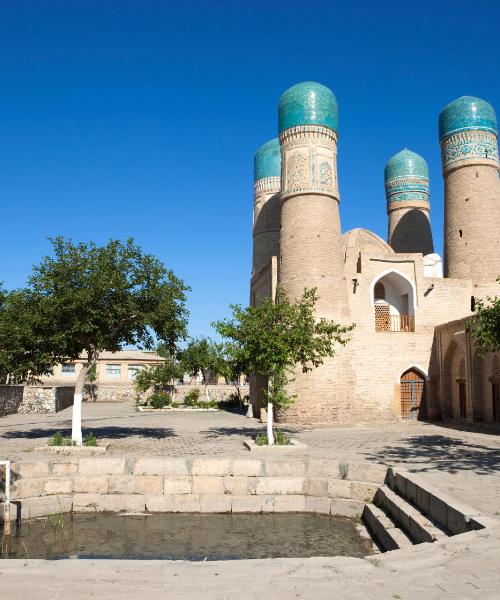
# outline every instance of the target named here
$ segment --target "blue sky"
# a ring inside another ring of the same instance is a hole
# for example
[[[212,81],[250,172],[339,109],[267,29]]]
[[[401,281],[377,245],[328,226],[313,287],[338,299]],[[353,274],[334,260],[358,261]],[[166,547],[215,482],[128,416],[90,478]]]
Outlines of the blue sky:
[[[252,163],[256,147],[276,135],[278,98],[285,89],[301,80],[316,80],[330,87],[337,96],[340,115],[339,172],[342,230],[365,226],[385,238],[387,222],[382,172],[387,159],[405,146],[423,155],[430,167],[432,223],[437,252],[442,250],[443,199],[437,132],[438,113],[445,104],[463,94],[484,97],[500,112],[500,44],[497,31],[500,20],[500,3],[491,0],[339,2],[254,1],[54,0],[0,0],[0,192],[1,212],[0,279],[9,288],[23,285],[34,263],[50,250],[47,237],[61,234],[77,240],[96,241],[133,236],[146,251],[154,253],[190,285],[191,335],[212,334],[209,323],[228,314],[228,303],[247,303],[251,261]]]

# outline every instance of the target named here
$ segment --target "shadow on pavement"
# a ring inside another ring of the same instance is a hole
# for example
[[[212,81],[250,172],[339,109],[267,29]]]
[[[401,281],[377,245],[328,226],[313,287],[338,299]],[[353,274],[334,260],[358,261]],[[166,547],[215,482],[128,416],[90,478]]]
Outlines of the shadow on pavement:
[[[413,472],[444,471],[451,473],[468,470],[473,471],[478,474],[484,474],[500,473],[500,450],[495,450],[490,447],[479,444],[439,435],[424,435],[407,438],[403,443],[384,447],[378,450],[364,454],[370,460],[386,464],[408,463],[404,467]]]
[[[84,435],[92,433],[99,438],[117,439],[133,437],[161,439],[175,436],[175,431],[169,428],[157,427],[153,428],[141,427],[121,427],[117,426],[87,427],[83,426]],[[71,432],[71,428],[37,428],[39,429],[21,430],[17,431],[15,430],[4,433],[0,437],[7,439],[38,439],[52,437],[55,433],[60,432],[65,436],[69,436]]]

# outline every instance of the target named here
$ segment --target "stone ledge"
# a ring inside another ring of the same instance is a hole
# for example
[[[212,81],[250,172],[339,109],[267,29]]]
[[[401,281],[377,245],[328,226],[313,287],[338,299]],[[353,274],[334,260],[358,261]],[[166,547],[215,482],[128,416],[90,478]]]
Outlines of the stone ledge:
[[[102,455],[106,453],[109,447],[109,444],[102,446],[49,446],[35,447],[35,453],[44,454],[53,454],[66,455],[83,456]]]

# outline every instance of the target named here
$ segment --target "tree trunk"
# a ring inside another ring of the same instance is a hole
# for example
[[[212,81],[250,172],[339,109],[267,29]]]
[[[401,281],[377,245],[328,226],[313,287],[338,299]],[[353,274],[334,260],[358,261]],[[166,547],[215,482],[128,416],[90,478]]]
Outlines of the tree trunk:
[[[81,420],[82,412],[82,404],[84,388],[86,379],[89,372],[94,366],[97,357],[93,357],[89,351],[87,364],[83,364],[78,376],[75,386],[72,419],[72,432],[71,439],[79,446],[81,446],[83,441]]]
[[[273,424],[273,405],[270,401],[267,406],[267,430],[268,444],[270,445],[274,445]]]

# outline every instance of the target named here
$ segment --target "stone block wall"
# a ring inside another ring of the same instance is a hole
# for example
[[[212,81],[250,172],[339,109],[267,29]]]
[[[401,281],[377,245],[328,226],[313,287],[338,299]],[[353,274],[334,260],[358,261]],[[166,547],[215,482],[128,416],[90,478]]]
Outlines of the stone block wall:
[[[24,387],[22,386],[0,385],[0,416],[4,416],[17,413],[22,401]]]
[[[0,385],[0,416],[17,413],[24,414],[34,413],[35,414],[56,413],[72,405],[73,401],[74,387],[68,386],[58,386],[54,387],[38,386],[18,386]]]
[[[323,459],[216,459],[208,458],[116,457],[82,458],[60,457],[12,464],[12,493],[13,505],[10,518],[26,518],[73,510],[77,512],[122,511],[177,512],[311,512],[359,518],[365,503],[371,501],[385,478],[387,469],[381,465],[361,464],[343,464]]]

